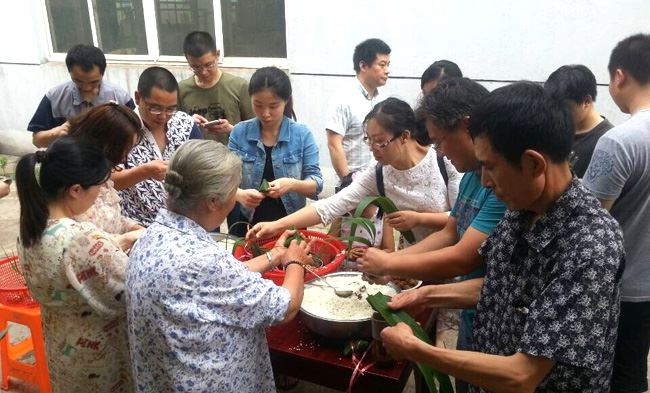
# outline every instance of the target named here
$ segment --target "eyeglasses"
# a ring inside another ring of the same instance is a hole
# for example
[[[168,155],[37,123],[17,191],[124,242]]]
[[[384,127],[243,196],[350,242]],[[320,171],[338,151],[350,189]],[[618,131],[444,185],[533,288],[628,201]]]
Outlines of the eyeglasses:
[[[435,139],[431,138],[430,141],[434,148],[437,152],[441,152],[443,142],[444,142],[447,137],[446,134],[445,136],[439,139]]]
[[[153,115],[160,115],[164,113],[165,114],[169,116],[173,116],[178,110],[177,106],[165,108],[155,104],[151,104],[143,100],[145,102],[147,109],[148,112]]]
[[[372,140],[366,133],[363,138],[364,142],[371,148],[383,149],[389,145],[392,142],[399,138],[402,135],[397,135],[385,142],[381,143],[372,142]]]
[[[208,63],[206,63],[202,65],[193,65],[191,64],[189,65],[190,69],[196,72],[200,72],[204,69],[208,71],[213,69],[215,68],[217,64],[217,60],[216,59]]]

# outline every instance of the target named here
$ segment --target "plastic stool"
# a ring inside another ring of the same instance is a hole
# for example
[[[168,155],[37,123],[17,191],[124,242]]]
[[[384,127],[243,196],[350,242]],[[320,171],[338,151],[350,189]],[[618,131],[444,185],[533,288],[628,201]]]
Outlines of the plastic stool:
[[[8,328],[8,322],[12,322],[27,326],[30,330],[31,336],[14,345],[10,343],[10,332],[0,341],[0,352],[2,372],[2,390],[9,390],[9,377],[16,378],[30,383],[39,386],[41,393],[50,393],[51,389],[42,330],[40,307],[13,307],[0,304],[0,330]],[[34,353],[35,362],[33,366],[18,360],[31,351]]]

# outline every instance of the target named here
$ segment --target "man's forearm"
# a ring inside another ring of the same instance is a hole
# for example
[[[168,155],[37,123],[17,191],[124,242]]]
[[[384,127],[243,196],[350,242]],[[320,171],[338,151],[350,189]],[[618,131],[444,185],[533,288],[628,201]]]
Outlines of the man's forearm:
[[[415,244],[396,252],[396,255],[401,255],[420,254],[450,246],[456,243],[457,239],[457,236],[454,229],[446,226],[441,230],[433,233]]]
[[[508,356],[493,355],[469,351],[462,351],[438,348],[425,343],[414,336],[408,336],[407,341],[407,348],[412,355],[408,358],[413,361],[424,363],[439,371],[489,391],[497,393],[522,393],[533,392],[555,364],[552,360],[520,353]]]
[[[57,127],[53,128],[53,129],[36,132],[34,132],[32,138],[34,146],[41,148],[47,148],[53,141],[59,137],[59,132]]]
[[[420,254],[411,254],[403,255],[391,254],[391,260],[384,273],[392,276],[407,277],[423,280],[444,280],[470,273],[478,268],[482,264],[482,259],[478,253],[478,247],[472,251],[470,250],[464,250],[456,245],[443,248],[439,250],[427,252]]]
[[[427,285],[417,290],[422,291],[425,301],[425,306],[433,308],[442,308],[461,309],[472,308],[477,305],[484,280],[483,278],[477,278],[456,283],[435,285]]]

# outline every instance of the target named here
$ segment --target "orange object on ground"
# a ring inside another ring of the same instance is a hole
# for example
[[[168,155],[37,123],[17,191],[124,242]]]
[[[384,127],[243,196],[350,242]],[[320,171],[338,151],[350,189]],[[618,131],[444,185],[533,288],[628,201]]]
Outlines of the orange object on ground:
[[[0,259],[0,303],[9,306],[19,307],[24,306],[30,306],[34,307],[38,306],[37,301],[32,297],[30,292],[26,285],[25,279],[22,272],[22,267],[19,262],[17,256],[13,256]]]
[[[8,328],[8,322],[12,322],[27,326],[30,330],[31,336],[14,345],[10,344],[10,332],[0,341],[0,352],[2,372],[2,390],[9,390],[9,376],[39,386],[41,393],[51,393],[50,381],[46,358],[46,354],[42,329],[40,307],[13,307],[0,304],[0,331]],[[19,361],[32,350],[36,361],[33,365]]]

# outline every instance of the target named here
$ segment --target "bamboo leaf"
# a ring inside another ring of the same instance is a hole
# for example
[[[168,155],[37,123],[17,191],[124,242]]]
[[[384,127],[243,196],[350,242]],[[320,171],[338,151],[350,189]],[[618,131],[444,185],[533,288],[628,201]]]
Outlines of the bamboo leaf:
[[[387,303],[391,298],[379,292],[374,295],[368,295],[367,300],[375,311],[380,313],[390,326],[394,326],[401,322],[406,323],[412,330],[415,336],[430,345],[434,345],[431,340],[419,324],[403,310],[392,310],[388,308]],[[440,393],[453,393],[454,391],[450,380],[447,375],[433,369],[424,363],[415,363],[422,374],[428,387],[430,392],[437,393],[438,391],[435,384],[434,379],[438,381],[440,388]]]
[[[361,217],[365,209],[370,205],[374,205],[379,207],[387,214],[393,213],[399,211],[399,210],[390,198],[381,196],[368,196],[362,199],[354,213],[354,217]],[[406,231],[400,231],[406,240],[411,244],[415,244],[415,238],[413,233],[410,229]]]
[[[265,179],[263,179],[261,184],[259,188],[259,192],[263,193],[267,193],[270,191],[269,188],[269,184],[267,180]]]
[[[353,243],[356,242],[362,243],[367,246],[371,248],[372,244],[368,239],[361,237],[353,236],[349,236],[347,237],[342,237],[338,238],[339,240],[351,242]]]

